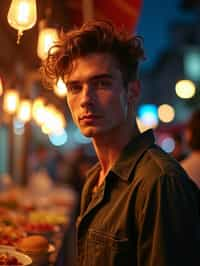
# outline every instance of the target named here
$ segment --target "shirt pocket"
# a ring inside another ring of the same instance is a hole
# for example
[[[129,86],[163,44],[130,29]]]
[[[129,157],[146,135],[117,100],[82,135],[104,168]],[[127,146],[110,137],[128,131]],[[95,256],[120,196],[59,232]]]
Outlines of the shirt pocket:
[[[129,243],[127,238],[119,239],[114,236],[110,234],[106,234],[106,233],[90,229],[88,233],[87,244],[87,265],[90,266],[109,266],[113,265],[118,266],[123,266],[128,265],[126,261],[130,255],[129,247]]]

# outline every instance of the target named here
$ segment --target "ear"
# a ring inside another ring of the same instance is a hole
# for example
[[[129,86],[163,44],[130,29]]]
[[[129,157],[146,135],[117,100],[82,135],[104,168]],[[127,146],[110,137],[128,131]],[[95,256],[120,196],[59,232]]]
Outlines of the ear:
[[[139,80],[135,80],[130,82],[129,81],[128,88],[128,102],[138,101],[137,100],[140,94],[140,91],[141,85]]]

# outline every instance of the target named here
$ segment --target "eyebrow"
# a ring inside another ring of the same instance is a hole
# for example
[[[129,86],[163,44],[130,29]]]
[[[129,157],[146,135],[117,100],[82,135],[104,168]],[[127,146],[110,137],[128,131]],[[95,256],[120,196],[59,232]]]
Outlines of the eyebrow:
[[[112,79],[113,78],[111,74],[106,73],[104,74],[95,75],[87,79],[86,81],[91,81],[99,79],[104,78]],[[64,82],[67,84],[75,84],[80,83],[85,81],[77,80],[71,80],[69,81]]]

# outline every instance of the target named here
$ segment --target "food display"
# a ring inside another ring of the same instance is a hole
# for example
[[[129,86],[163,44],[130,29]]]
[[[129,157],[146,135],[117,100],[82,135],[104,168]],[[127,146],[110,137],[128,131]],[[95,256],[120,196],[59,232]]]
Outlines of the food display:
[[[12,266],[16,266],[20,265],[23,266],[27,266],[32,264],[32,259],[28,256],[23,253],[17,251],[13,249],[4,247],[0,247],[0,265],[8,266],[6,265]]]
[[[29,236],[21,239],[17,244],[17,248],[22,251],[27,252],[48,252],[49,243],[47,239],[44,237],[40,235],[32,235],[34,236]]]
[[[52,245],[50,245],[48,240],[44,237],[40,235],[36,235],[32,236],[29,236],[22,239],[18,242],[17,247],[18,250],[23,252],[29,255],[31,258],[33,262],[33,265],[37,265],[38,266],[43,265],[48,262],[50,253],[52,251]]]
[[[11,245],[15,246],[15,245],[17,241],[25,236],[26,236],[26,232],[17,227],[13,226],[9,226],[3,225],[1,223],[0,228],[0,245]]]
[[[0,207],[1,207],[9,209],[13,209],[15,210],[18,206],[18,192],[15,190],[11,190],[13,191],[9,191],[6,193],[2,192],[0,196]]]
[[[15,190],[14,193],[9,192],[8,194],[4,193],[0,196],[0,266],[4,265],[5,266],[9,265],[16,266],[20,265],[24,266],[29,265],[34,266],[47,265],[54,265],[59,252],[59,248],[61,248],[63,234],[70,222],[70,209],[68,204],[67,206],[67,192],[64,197],[64,191],[63,194],[63,206],[57,206],[54,202],[55,194],[49,193],[46,197],[45,202],[50,204],[49,205],[45,204],[40,205],[35,203],[35,199],[37,199],[39,203],[39,198],[29,192],[25,189],[20,188],[19,191]],[[56,192],[62,200],[62,194],[56,189]],[[70,204],[72,201],[72,192],[70,195]]]
[[[28,223],[24,225],[24,228],[26,232],[30,234],[32,233],[34,234],[39,233],[43,234],[44,233],[52,232],[56,231],[56,227],[54,225],[47,223]]]
[[[13,265],[17,266],[18,265],[24,265],[14,256],[10,255],[6,252],[4,253],[0,253],[0,265],[5,265],[3,266],[8,265],[13,266]]]
[[[59,213],[48,211],[33,211],[35,212],[30,212],[29,217],[29,221],[33,223],[38,223],[49,224],[53,225],[66,224],[68,221],[68,217],[66,215]]]

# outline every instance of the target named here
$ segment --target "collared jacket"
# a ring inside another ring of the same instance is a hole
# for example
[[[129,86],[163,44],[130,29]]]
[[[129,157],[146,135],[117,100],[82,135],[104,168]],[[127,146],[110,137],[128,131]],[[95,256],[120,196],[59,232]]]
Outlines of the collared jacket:
[[[100,169],[100,164],[95,165],[90,171],[82,192],[80,214],[77,221],[78,261],[78,266],[195,266],[200,265],[199,252],[200,254],[199,229],[200,224],[198,204],[198,190],[195,185],[191,182],[185,172],[176,161],[154,144],[153,132],[149,130],[134,139],[125,147],[117,161],[106,177],[104,182],[94,194],[93,187],[97,180]]]

